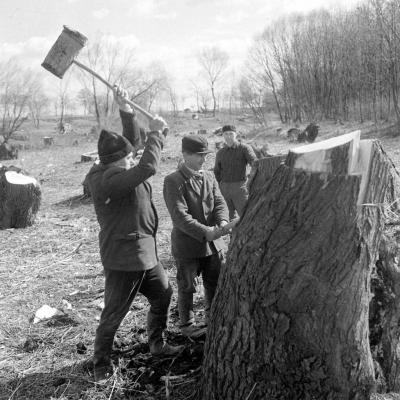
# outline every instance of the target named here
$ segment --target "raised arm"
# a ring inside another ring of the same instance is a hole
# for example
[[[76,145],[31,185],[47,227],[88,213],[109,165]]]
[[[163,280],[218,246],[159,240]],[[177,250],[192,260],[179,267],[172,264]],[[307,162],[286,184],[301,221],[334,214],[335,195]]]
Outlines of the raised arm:
[[[122,171],[120,167],[112,167],[104,173],[102,183],[105,193],[111,200],[120,198],[129,194],[140,184],[156,173],[159,163],[161,152],[167,131],[165,121],[160,117],[155,117],[150,123],[151,132],[149,133],[145,148],[138,164],[130,169]]]
[[[119,110],[122,126],[122,135],[127,138],[132,145],[137,149],[141,146],[141,129],[136,116],[135,112],[132,108],[127,102],[129,99],[128,92],[119,86],[115,85],[113,89],[114,101],[119,105]]]

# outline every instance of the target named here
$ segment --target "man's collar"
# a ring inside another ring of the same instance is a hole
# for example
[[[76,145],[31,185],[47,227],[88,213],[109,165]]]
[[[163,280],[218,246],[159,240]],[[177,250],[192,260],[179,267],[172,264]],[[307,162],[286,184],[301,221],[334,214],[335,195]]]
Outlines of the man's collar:
[[[233,149],[237,148],[239,146],[239,142],[237,140],[232,146],[228,146],[226,143],[225,147],[228,149],[232,148]]]
[[[203,174],[203,170],[196,171],[190,168],[184,163],[183,163],[180,168],[181,172],[183,172],[185,176],[189,178],[193,176],[202,176]]]

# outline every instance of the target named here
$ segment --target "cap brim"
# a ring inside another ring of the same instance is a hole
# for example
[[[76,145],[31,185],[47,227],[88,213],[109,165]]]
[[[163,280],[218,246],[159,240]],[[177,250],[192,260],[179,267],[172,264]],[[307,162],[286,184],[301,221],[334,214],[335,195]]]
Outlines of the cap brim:
[[[198,152],[195,153],[199,154],[206,154],[213,153],[213,150],[206,150],[208,151]]]

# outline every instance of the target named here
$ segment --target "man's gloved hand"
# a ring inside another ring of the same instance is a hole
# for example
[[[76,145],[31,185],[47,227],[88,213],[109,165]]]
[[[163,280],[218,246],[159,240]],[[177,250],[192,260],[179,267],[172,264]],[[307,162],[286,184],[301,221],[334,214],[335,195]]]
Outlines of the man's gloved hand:
[[[161,117],[157,115],[149,122],[149,127],[150,131],[158,131],[162,132],[167,128],[167,124],[165,120]]]
[[[227,221],[223,220],[219,225],[220,230],[221,228],[222,236],[223,236],[228,234],[231,233],[231,227],[229,226]]]
[[[133,109],[132,108],[127,102],[128,99],[129,101],[129,96],[127,91],[120,86],[118,85],[114,85],[113,90],[114,100],[118,105],[120,109],[121,110],[125,112],[134,113]]]
[[[206,241],[211,241],[215,240],[219,238],[223,235],[222,230],[222,229],[216,226],[212,227],[209,227],[205,235]]]

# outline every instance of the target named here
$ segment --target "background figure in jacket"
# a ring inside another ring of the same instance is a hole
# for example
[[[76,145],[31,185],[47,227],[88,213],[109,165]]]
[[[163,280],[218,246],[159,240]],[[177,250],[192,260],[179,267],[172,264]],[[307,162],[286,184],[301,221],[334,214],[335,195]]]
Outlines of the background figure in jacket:
[[[227,203],[229,210],[229,216],[231,220],[235,218],[236,211],[241,217],[248,198],[248,193],[246,183],[246,169],[247,165],[252,165],[257,158],[251,146],[239,142],[236,137],[236,128],[232,125],[225,125],[222,129],[225,142],[225,146],[217,152],[214,169],[214,173],[220,187],[221,192]]]
[[[189,135],[182,138],[182,150],[184,162],[176,171],[165,177],[163,195],[173,223],[171,237],[172,253],[176,261],[177,268],[178,306],[181,331],[183,335],[194,338],[205,333],[205,329],[195,324],[193,308],[193,295],[196,291],[198,275],[202,275],[205,294],[205,302],[206,324],[208,320],[211,303],[215,293],[225,246],[221,236],[228,233],[223,228],[228,220],[228,212],[226,204],[219,190],[218,185],[212,172],[202,170],[206,155],[211,152],[208,148],[207,140],[201,136]]]
[[[95,381],[104,379],[113,371],[110,359],[114,336],[120,324],[127,313],[138,291],[148,298],[150,305],[147,321],[147,331],[150,350],[153,355],[172,355],[182,351],[182,346],[174,347],[164,342],[163,333],[166,327],[172,290],[165,272],[158,258],[156,244],[156,235],[158,224],[157,212],[152,201],[152,189],[147,179],[155,174],[158,167],[161,150],[165,139],[162,132],[166,124],[161,118],[157,117],[149,123],[150,131],[142,157],[135,167],[133,160],[136,150],[125,137],[106,130],[101,131],[98,143],[99,164],[92,167],[87,176],[87,180],[93,200],[96,214],[100,227],[99,239],[101,260],[104,268],[105,281],[104,306],[96,333],[93,358]],[[120,107],[121,117],[124,133],[132,136],[134,144],[137,140],[131,130],[135,123],[134,116],[125,103],[127,96],[125,91],[117,87],[113,90],[115,98]]]

